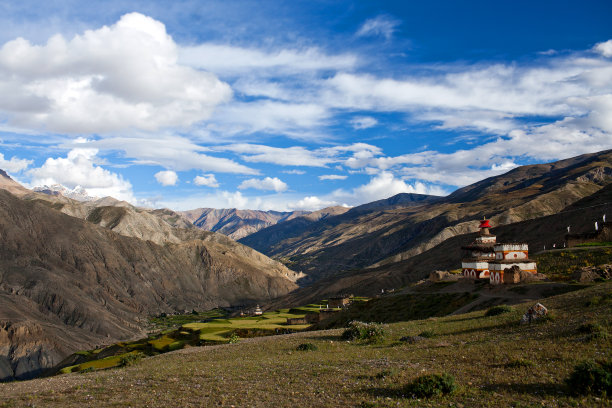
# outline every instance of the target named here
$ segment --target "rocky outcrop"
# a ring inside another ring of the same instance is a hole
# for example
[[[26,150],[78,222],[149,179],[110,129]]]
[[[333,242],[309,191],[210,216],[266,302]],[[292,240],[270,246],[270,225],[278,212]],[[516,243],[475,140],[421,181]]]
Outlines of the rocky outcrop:
[[[588,267],[583,267],[578,269],[574,272],[572,276],[573,280],[580,282],[592,282],[598,279],[612,279],[612,265],[608,264],[603,264],[603,265]]]

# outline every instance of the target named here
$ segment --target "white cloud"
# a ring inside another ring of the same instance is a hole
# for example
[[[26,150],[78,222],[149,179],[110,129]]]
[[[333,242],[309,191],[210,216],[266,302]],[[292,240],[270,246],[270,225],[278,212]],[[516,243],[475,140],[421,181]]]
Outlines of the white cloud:
[[[445,195],[444,191],[439,188],[427,186],[421,182],[417,182],[412,185],[408,184],[402,180],[396,178],[391,172],[382,172],[374,177],[366,184],[355,188],[350,195],[354,197],[358,203],[364,203],[386,198],[402,193],[433,194],[440,194]],[[336,193],[336,195],[341,197],[342,193]]]
[[[158,183],[159,183],[164,186],[172,186],[176,185],[178,181],[178,177],[177,173],[173,171],[167,170],[168,171],[163,171],[157,172],[154,176]]]
[[[92,196],[97,197],[110,196],[120,200],[136,203],[131,183],[119,175],[111,172],[96,164],[98,149],[76,148],[70,151],[66,158],[48,158],[42,166],[28,171],[31,178],[30,185],[39,186],[59,184],[71,189],[81,186]]]
[[[205,186],[215,188],[219,187],[219,183],[218,183],[214,174],[208,174],[206,175],[200,176],[196,176],[194,179],[194,184],[198,185],[199,186]]]
[[[350,122],[354,129],[358,129],[357,130],[370,128],[376,125],[377,125],[378,121],[375,118],[367,116],[363,116],[365,117],[357,117],[353,118]]]
[[[7,171],[9,173],[17,173],[22,171],[26,169],[30,165],[34,161],[25,159],[20,159],[14,156],[7,160],[5,159],[3,154],[0,152],[0,169]]]
[[[596,44],[593,48],[594,51],[602,55],[607,58],[612,57],[612,39],[607,41]]]
[[[249,162],[271,163],[279,165],[290,166],[324,167],[331,162],[331,158],[322,152],[312,151],[300,146],[284,148],[253,144],[235,144],[217,148],[220,150],[225,150],[240,154],[243,160]]]
[[[244,103],[235,103],[220,107],[215,116],[206,127],[211,130],[228,135],[250,134],[257,132],[264,132],[287,135],[299,139],[317,137],[310,130],[325,125],[330,113],[326,107],[315,103],[295,103],[266,100]]]
[[[102,133],[132,129],[156,130],[162,127],[189,125],[209,117],[214,107],[229,100],[232,94],[230,87],[211,74],[178,64],[178,47],[160,22],[138,13],[123,15],[116,24],[87,31],[68,40],[60,35],[53,36],[42,46],[34,45],[21,37],[8,42],[0,48],[0,109],[12,123],[29,128],[36,128],[65,133]]]
[[[400,24],[400,21],[391,17],[383,15],[381,15],[374,18],[366,20],[364,24],[360,28],[357,32],[357,36],[383,36],[388,40],[392,37],[394,32],[396,31],[396,27]]]
[[[357,57],[351,54],[327,55],[314,47],[301,50],[285,49],[270,51],[253,48],[247,48],[221,44],[207,43],[190,47],[182,47],[180,51],[180,62],[194,67],[201,68],[214,72],[221,76],[265,71],[269,71],[271,75],[276,76],[280,73],[291,74],[324,70],[351,70],[357,63]]]
[[[348,145],[341,145],[310,150],[302,146],[295,146],[283,148],[256,144],[236,144],[216,147],[215,150],[226,151],[230,151],[241,155],[242,160],[249,162],[269,163],[286,166],[325,167],[334,163],[350,163],[355,165],[356,162],[362,162],[366,163],[374,156],[382,154],[382,149],[376,146],[364,143],[355,143]]]
[[[277,178],[266,177],[263,179],[259,179],[251,178],[253,179],[244,180],[238,187],[238,189],[249,189],[249,188],[261,190],[272,190],[278,192],[286,191],[288,187],[286,183]]]
[[[330,174],[328,175],[324,175],[318,176],[319,180],[344,180],[349,176],[343,175]]]
[[[324,200],[316,196],[307,196],[302,199],[288,204],[288,208],[292,210],[316,211],[323,208],[340,205],[336,201],[332,201]]]
[[[302,175],[306,173],[305,171],[301,170],[294,169],[292,170],[284,170],[280,172],[287,174]]]
[[[113,151],[123,151],[127,157],[133,158],[135,163],[154,165],[170,168],[180,171],[185,171],[193,169],[225,173],[249,174],[253,175],[260,174],[257,170],[250,168],[230,159],[203,154],[202,152],[209,152],[211,148],[203,147],[183,137],[175,136],[158,135],[154,137],[113,137],[87,142],[88,146]]]

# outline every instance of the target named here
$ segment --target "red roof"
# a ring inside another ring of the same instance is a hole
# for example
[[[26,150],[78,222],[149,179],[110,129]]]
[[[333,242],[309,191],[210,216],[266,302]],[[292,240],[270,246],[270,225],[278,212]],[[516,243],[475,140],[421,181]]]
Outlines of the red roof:
[[[490,224],[488,219],[484,219],[486,220],[481,221],[479,228],[492,228]]]

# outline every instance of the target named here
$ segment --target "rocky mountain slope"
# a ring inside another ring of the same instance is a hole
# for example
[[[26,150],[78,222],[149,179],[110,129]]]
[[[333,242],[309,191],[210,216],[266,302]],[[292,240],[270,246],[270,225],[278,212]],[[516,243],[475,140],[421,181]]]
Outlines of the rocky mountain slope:
[[[269,226],[298,217],[308,213],[304,211],[285,212],[252,210],[224,209],[201,208],[193,210],[179,212],[183,217],[193,223],[197,227],[209,231],[218,232],[228,236],[235,240],[242,238]]]
[[[214,307],[260,302],[286,294],[297,287],[295,281],[299,276],[277,262],[222,235],[193,228],[185,229],[174,228],[164,220],[151,211],[141,211],[128,205],[88,207],[62,197],[58,198],[30,192],[2,174],[0,184],[19,193],[18,197],[0,188],[0,379],[27,378],[56,363],[69,354],[80,349],[142,335],[143,324],[149,315],[207,309]],[[72,212],[79,217],[64,214]]]
[[[492,219],[494,225],[503,225],[557,213],[575,202],[596,192],[612,181],[612,151],[608,150],[551,163],[519,167],[503,175],[489,178],[461,189],[446,197],[417,197],[406,201],[400,200],[398,205],[369,205],[355,208],[339,216],[328,217],[300,228],[282,230],[284,223],[262,230],[239,241],[270,256],[281,260],[295,270],[304,272],[308,277],[300,283],[311,283],[322,278],[336,275],[340,272],[394,264],[415,257],[455,236],[477,231],[477,225],[472,221],[486,216]]]
[[[478,233],[474,232],[454,236],[426,251],[407,259],[361,270],[346,271],[320,280],[309,286],[303,287],[268,305],[268,307],[284,307],[288,305],[313,303],[337,294],[348,293],[364,296],[373,296],[381,293],[381,290],[397,289],[425,278],[434,270],[451,270],[460,268],[462,252],[460,248],[474,241]],[[497,238],[498,242],[514,242],[519,240],[529,244],[530,255],[536,254],[544,249],[556,251],[563,247],[564,239],[569,225],[573,233],[593,232],[595,221],[601,221],[604,214],[609,218],[612,213],[612,182],[594,193],[568,206],[555,214],[500,226],[495,226],[490,230]],[[475,219],[472,223],[477,227],[480,223]]]

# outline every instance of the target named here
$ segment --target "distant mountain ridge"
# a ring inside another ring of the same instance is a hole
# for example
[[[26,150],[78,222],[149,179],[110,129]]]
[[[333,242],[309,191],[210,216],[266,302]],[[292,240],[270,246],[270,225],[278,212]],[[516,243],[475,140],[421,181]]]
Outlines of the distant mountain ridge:
[[[310,214],[308,211],[298,211],[286,212],[253,210],[223,209],[199,208],[199,209],[177,212],[191,222],[197,227],[208,231],[219,232],[235,240],[240,239],[270,226]],[[347,210],[343,207],[332,207],[316,212],[320,216],[340,213]]]
[[[288,222],[277,224],[242,239],[239,241],[283,262],[308,276],[299,283],[306,286],[320,279],[333,276],[344,271],[389,265],[412,258],[457,235],[474,232],[477,228],[472,220],[486,216],[492,219],[495,225],[503,225],[553,214],[581,199],[595,193],[612,181],[612,150],[607,150],[550,163],[518,167],[502,175],[486,179],[460,189],[446,197],[407,197],[399,196],[354,208],[343,214],[308,223],[290,226]]]
[[[99,199],[99,197],[90,196],[88,192],[84,188],[80,186],[70,189],[60,184],[56,184],[49,186],[46,185],[34,187],[33,191],[55,196],[59,195],[79,201],[84,202],[93,201]]]

